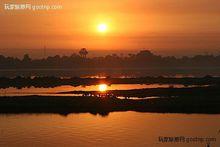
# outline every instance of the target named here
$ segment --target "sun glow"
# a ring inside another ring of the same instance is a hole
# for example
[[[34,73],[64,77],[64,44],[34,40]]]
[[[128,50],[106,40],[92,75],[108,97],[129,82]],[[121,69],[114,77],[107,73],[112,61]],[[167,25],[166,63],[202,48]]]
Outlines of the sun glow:
[[[105,92],[107,89],[107,85],[105,84],[100,84],[99,87],[98,87],[100,92]]]
[[[99,24],[97,27],[97,29],[98,31],[103,33],[107,31],[108,30],[108,26],[106,24],[102,23],[103,24]]]

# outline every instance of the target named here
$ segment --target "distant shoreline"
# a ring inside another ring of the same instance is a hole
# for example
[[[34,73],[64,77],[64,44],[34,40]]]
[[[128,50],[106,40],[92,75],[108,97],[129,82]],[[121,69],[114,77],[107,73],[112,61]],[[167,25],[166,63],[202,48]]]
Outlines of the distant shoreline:
[[[29,87],[33,86],[34,87],[40,87],[47,88],[65,85],[78,86],[82,86],[97,85],[101,83],[104,83],[108,85],[115,84],[172,84],[180,84],[188,86],[193,85],[211,85],[209,86],[216,85],[220,85],[220,77],[216,77],[208,76],[208,75],[204,77],[186,77],[176,78],[159,76],[157,77],[150,77],[128,78],[114,78],[110,77],[98,78],[91,78],[69,77],[63,77],[45,76],[41,76],[25,77],[19,76],[12,78],[4,77],[0,77],[0,88],[5,88],[14,87],[18,88]]]

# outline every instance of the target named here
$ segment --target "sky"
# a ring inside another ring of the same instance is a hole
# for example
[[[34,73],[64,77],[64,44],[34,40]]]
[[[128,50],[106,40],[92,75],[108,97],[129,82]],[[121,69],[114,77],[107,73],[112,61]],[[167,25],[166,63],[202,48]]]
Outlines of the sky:
[[[51,49],[78,49],[84,47],[93,50],[139,50],[144,48],[156,51],[183,52],[187,50],[189,52],[206,52],[218,51],[220,48],[220,0],[119,0],[52,0],[0,0],[0,49],[29,49],[41,49],[45,46]],[[56,10],[5,10],[5,4],[27,4],[36,5],[61,5],[63,8]],[[104,23],[108,26],[106,32],[101,32],[97,30],[97,26]]]

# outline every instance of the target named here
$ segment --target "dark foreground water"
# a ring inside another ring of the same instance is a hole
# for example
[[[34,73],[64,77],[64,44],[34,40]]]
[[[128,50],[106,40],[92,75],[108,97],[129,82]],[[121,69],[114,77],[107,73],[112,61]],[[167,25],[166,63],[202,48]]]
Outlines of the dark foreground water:
[[[72,114],[67,116],[63,116],[54,114],[40,114],[4,115],[0,115],[0,146],[14,147],[15,146],[47,146],[52,147],[56,146],[58,147],[62,146],[87,147],[206,147],[206,139],[211,143],[211,147],[220,147],[220,115],[201,115],[195,114],[191,115],[183,114],[166,114],[148,113],[126,112],[114,112],[105,117],[94,115],[88,113],[76,114]],[[180,137],[183,139],[179,142],[170,142],[172,143],[159,142],[166,137]]]

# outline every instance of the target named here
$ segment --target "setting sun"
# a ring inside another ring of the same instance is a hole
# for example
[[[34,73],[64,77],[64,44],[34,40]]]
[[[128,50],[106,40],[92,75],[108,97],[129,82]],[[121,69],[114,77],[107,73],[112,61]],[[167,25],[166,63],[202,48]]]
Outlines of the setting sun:
[[[106,32],[108,28],[108,26],[106,24],[102,23],[103,24],[99,24],[97,27],[98,31],[101,32]]]
[[[101,92],[105,92],[107,89],[107,85],[105,84],[100,84],[99,87],[99,91]]]

